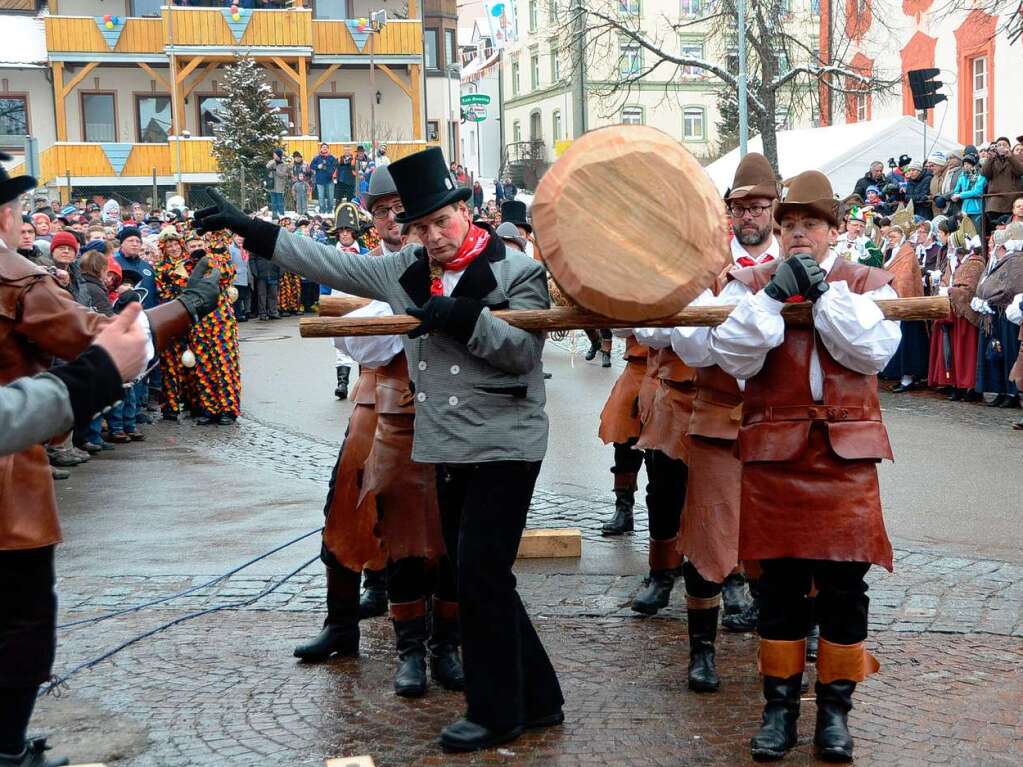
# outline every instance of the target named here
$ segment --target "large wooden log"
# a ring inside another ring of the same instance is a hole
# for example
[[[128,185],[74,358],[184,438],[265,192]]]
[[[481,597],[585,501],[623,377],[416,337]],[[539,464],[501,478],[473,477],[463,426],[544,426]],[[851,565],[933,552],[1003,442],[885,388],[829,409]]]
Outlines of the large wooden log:
[[[575,141],[542,178],[532,205],[532,219],[545,263],[559,287],[575,303],[589,311],[640,326],[649,318],[668,316],[682,310],[703,290],[710,286],[729,260],[724,202],[705,171],[677,139],[650,127],[617,125],[591,131]]]
[[[318,316],[323,317],[340,317],[369,304],[372,300],[353,296],[344,296],[324,295],[320,297]]]
[[[545,331],[631,327],[636,326],[661,327],[692,326],[714,326],[722,323],[734,307],[730,306],[703,306],[688,308],[669,316],[637,323],[601,316],[576,307],[557,307],[545,310],[512,310],[498,311],[493,314],[515,326],[529,331]],[[300,335],[309,338],[404,334],[419,326],[419,320],[408,315],[397,315],[388,317],[359,318],[341,317],[326,317],[300,319]],[[948,297],[929,297],[880,300],[876,301],[888,320],[933,320],[946,318],[950,311]],[[782,315],[788,325],[809,325],[812,320],[812,305],[807,302],[785,305]]]

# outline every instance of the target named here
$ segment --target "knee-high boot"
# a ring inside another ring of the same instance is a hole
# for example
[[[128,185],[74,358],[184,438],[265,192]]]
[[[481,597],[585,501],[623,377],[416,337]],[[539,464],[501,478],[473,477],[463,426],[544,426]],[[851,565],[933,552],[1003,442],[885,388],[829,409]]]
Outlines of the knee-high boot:
[[[425,599],[418,599],[410,602],[392,603],[390,609],[395,632],[398,655],[398,667],[395,675],[394,688],[397,695],[404,697],[419,697],[426,693],[427,685],[426,660],[426,646],[427,632]]]
[[[765,702],[760,729],[751,741],[751,753],[754,761],[771,761],[781,759],[797,742],[797,722],[799,714],[802,673],[805,665],[805,640],[789,641],[760,639],[759,664],[763,676],[763,691]]]
[[[853,758],[853,740],[848,729],[848,714],[852,707],[852,696],[858,683],[879,669],[879,663],[865,648],[862,642],[850,645],[840,645],[821,638],[817,662],[818,678],[816,685],[817,714],[814,740],[815,752],[819,759],[830,762],[851,762]]]
[[[458,603],[441,600],[434,596],[432,604],[431,634],[428,644],[430,655],[430,670],[433,680],[446,689],[456,691],[464,689],[465,680],[462,664],[459,656],[460,630],[458,619]]]
[[[696,692],[715,692],[719,689],[720,683],[716,668],[716,650],[715,646],[720,605],[720,597],[699,598],[687,596],[688,628],[690,651],[688,669],[688,688]]]
[[[329,566],[326,571],[327,591],[327,614],[322,631],[310,642],[297,646],[294,650],[294,656],[309,662],[316,662],[325,660],[331,655],[336,653],[345,656],[353,656],[358,655],[360,633],[358,623],[359,616],[358,607],[359,594],[357,573],[353,573]]]
[[[615,512],[611,519],[603,524],[601,532],[604,536],[620,535],[634,530],[634,517],[635,493],[637,486],[637,472],[614,473],[614,491],[616,498]]]
[[[388,607],[387,586],[387,572],[385,568],[380,570],[364,570],[362,575],[363,589],[359,603],[359,619],[366,619],[386,615]]]

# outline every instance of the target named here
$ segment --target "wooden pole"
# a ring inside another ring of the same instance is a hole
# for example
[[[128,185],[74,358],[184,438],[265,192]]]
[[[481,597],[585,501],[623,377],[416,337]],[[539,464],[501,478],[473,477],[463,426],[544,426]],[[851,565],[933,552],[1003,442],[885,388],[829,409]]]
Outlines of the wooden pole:
[[[647,327],[714,326],[721,324],[732,310],[734,306],[702,306],[687,308],[672,316],[637,323],[605,317],[574,307],[557,307],[546,310],[509,310],[493,312],[495,316],[503,319],[513,326],[530,331],[545,331],[643,326]],[[301,337],[316,338],[404,334],[416,328],[421,321],[408,315],[396,315],[388,317],[356,318],[326,316],[299,320]],[[950,311],[949,298],[941,296],[930,297],[878,300],[877,304],[888,320],[933,320],[946,318]],[[812,322],[812,305],[807,302],[786,305],[781,313],[787,324],[809,326]]]
[[[370,303],[370,299],[363,298],[352,296],[341,296],[325,295],[320,297],[318,316],[323,317],[341,317]]]

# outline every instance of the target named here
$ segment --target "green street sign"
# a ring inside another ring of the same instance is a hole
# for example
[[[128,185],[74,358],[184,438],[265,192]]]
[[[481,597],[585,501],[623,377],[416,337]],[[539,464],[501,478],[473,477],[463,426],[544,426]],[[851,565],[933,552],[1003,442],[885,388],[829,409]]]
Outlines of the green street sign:
[[[485,106],[491,103],[491,99],[489,95],[481,93],[464,94],[460,98],[460,102],[462,106],[479,105]]]
[[[466,119],[469,121],[478,123],[487,120],[487,106],[485,105],[473,104],[465,108]]]

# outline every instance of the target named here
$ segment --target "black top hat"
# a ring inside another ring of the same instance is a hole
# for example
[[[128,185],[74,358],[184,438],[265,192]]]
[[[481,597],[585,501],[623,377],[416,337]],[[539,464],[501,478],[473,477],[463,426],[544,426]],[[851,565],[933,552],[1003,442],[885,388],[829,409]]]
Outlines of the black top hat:
[[[420,219],[448,205],[468,200],[472,193],[472,189],[459,187],[451,175],[442,151],[439,147],[432,147],[390,163],[389,169],[405,211],[395,217],[397,222],[404,224]]]
[[[13,177],[9,177],[4,167],[0,164],[0,204],[4,204],[13,200],[25,192],[37,186],[37,180],[33,177],[28,175]],[[9,155],[0,151],[0,161],[9,161],[14,159]]]
[[[501,210],[501,218],[502,222],[509,222],[526,229],[528,233],[532,233],[532,226],[526,221],[527,213],[527,207],[524,202],[516,200],[510,200],[502,203]]]

